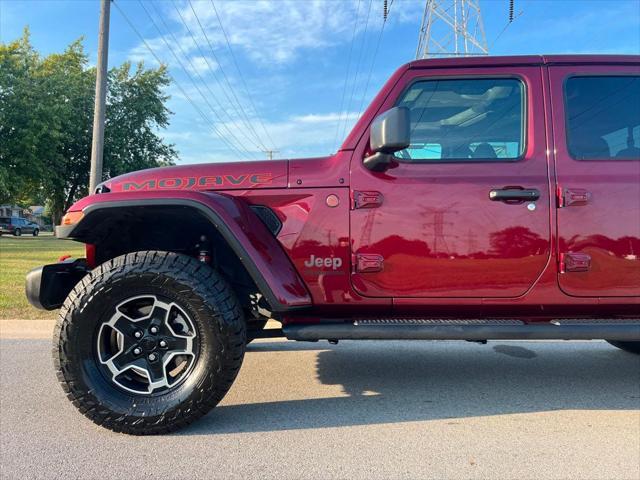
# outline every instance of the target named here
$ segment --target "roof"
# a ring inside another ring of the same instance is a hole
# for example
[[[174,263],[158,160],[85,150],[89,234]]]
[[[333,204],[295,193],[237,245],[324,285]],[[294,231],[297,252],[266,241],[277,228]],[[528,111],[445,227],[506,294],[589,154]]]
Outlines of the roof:
[[[45,210],[45,207],[43,206],[39,206],[35,205],[37,206],[30,206],[29,209],[33,215],[43,215]]]
[[[409,64],[409,68],[459,67],[460,66],[470,67],[532,65],[580,64],[636,64],[640,65],[640,55],[576,55],[533,55],[511,56],[484,56],[462,57],[433,58],[413,61]]]

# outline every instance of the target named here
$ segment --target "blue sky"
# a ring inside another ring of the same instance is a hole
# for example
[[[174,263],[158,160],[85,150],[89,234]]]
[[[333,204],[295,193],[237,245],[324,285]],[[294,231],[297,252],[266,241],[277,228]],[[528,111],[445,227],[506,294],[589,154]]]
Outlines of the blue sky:
[[[215,1],[216,9],[227,34],[242,77],[238,74],[210,0],[191,0],[196,16],[186,0],[146,2],[115,0],[157,56],[169,65],[171,74],[183,87],[184,94],[175,84],[170,87],[171,126],[161,134],[180,151],[180,163],[188,163],[265,157],[260,148],[279,149],[276,158],[324,155],[334,150],[365,106],[396,67],[414,58],[425,0],[394,0],[375,61],[373,55],[382,23],[382,0],[324,1],[299,0],[253,1]],[[500,35],[508,20],[508,0],[481,0],[482,14],[491,55],[542,53],[621,53],[640,54],[640,0],[515,0],[516,20]],[[92,63],[95,59],[99,5],[98,0],[0,0],[0,41],[7,42],[19,37],[25,25],[31,28],[33,45],[43,54],[59,51],[82,35]],[[158,63],[116,7],[112,7],[109,65],[142,60],[152,67]],[[166,46],[170,44],[195,82],[197,89]],[[345,81],[352,42],[353,46],[346,91]],[[205,115],[206,121],[185,97],[184,93]],[[146,12],[150,14],[163,35],[159,34]],[[227,143],[221,141],[214,128],[227,138]]]

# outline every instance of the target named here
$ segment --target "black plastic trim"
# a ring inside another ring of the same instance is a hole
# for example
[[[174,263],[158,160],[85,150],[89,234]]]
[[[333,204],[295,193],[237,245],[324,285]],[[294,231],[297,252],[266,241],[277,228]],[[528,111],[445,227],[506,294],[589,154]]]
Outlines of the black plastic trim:
[[[274,236],[278,235],[282,228],[282,223],[278,217],[272,209],[266,206],[262,205],[250,205],[249,207],[260,219]]]
[[[82,239],[73,236],[75,229],[83,223],[93,212],[108,208],[138,207],[151,206],[181,206],[194,208],[206,217],[229,244],[244,266],[260,291],[264,296],[269,304],[272,311],[283,312],[298,310],[307,308],[307,305],[297,306],[290,306],[280,303],[260,271],[254,263],[250,261],[248,253],[241,243],[236,239],[229,228],[214,210],[195,200],[181,199],[164,199],[150,199],[122,200],[110,202],[100,202],[88,206],[83,210],[84,216],[77,224],[70,226],[59,226],[56,230],[57,238]]]
[[[32,270],[27,274],[25,282],[25,290],[26,296],[30,304],[38,309],[49,310],[59,309],[70,292],[74,287],[89,271],[85,259],[68,259],[58,263],[45,265]]]
[[[355,325],[351,323],[288,325],[283,328],[284,333],[288,339],[306,341],[351,339],[356,340],[516,340],[591,340],[598,339],[635,341],[640,340],[640,322],[632,321],[628,323],[585,323],[569,325],[560,325],[548,323],[540,324],[507,325],[503,324],[463,325]]]

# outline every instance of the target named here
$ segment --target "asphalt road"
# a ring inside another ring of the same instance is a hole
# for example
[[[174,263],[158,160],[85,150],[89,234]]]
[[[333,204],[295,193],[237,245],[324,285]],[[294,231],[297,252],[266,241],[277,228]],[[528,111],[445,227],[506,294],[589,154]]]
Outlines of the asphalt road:
[[[343,342],[337,346],[261,340],[250,347],[238,379],[221,405],[190,428],[173,435],[141,438],[111,433],[89,422],[67,401],[53,376],[47,326],[25,330],[24,338],[6,325],[0,330],[0,432],[1,478],[99,478],[103,479],[174,478],[366,478],[639,479],[640,471],[640,358],[616,349],[603,342],[490,342],[486,345],[457,342]]]

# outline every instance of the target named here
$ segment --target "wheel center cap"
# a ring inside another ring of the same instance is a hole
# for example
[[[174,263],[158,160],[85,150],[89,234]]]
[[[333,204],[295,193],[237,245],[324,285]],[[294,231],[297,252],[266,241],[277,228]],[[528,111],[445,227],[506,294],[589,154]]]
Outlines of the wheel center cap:
[[[156,340],[151,338],[144,338],[140,343],[141,347],[144,352],[150,352],[156,349],[157,343],[156,345]]]

